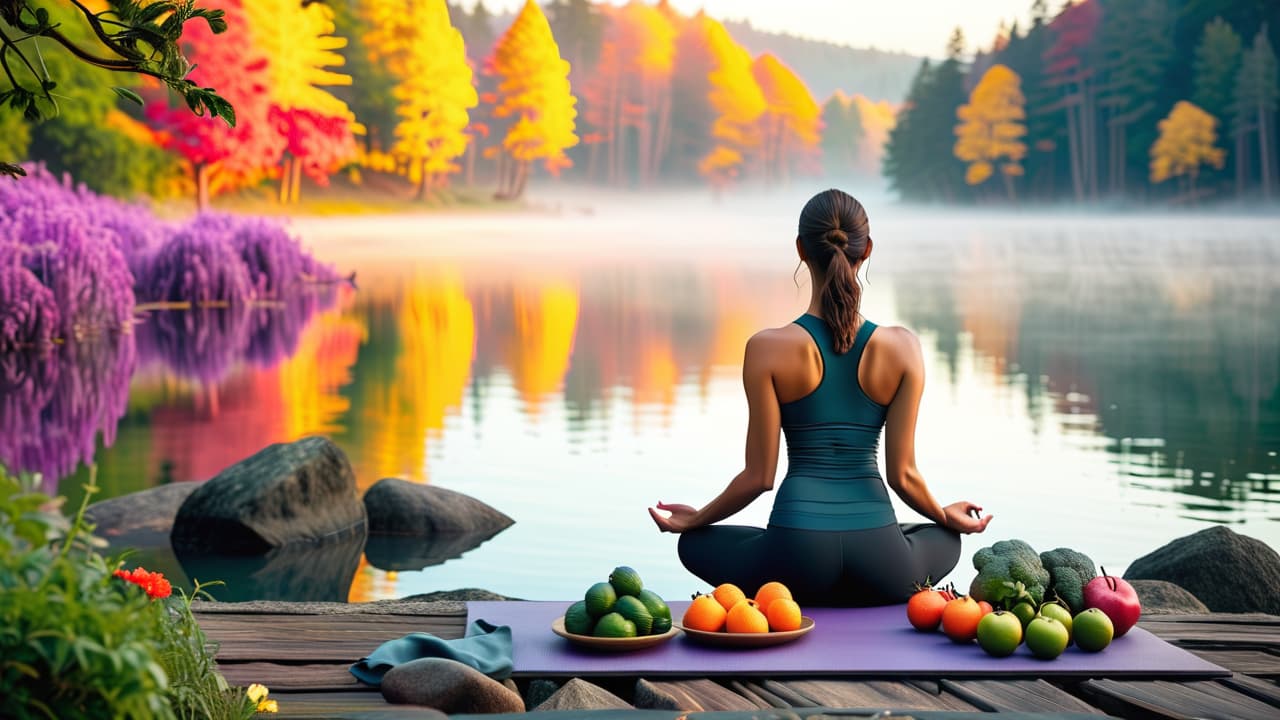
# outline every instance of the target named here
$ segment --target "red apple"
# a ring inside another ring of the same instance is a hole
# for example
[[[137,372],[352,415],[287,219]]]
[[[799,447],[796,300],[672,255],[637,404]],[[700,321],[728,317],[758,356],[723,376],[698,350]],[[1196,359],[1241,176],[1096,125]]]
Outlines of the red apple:
[[[1086,607],[1099,609],[1109,617],[1114,627],[1115,632],[1114,637],[1119,638],[1129,631],[1138,621],[1141,611],[1139,599],[1133,587],[1121,578],[1107,575],[1103,567],[1103,575],[1096,577],[1087,583],[1083,589],[1084,603]]]

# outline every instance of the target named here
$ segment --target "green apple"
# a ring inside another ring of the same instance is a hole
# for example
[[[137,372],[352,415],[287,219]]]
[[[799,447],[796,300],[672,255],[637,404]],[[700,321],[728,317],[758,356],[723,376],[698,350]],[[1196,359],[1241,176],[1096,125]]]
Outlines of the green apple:
[[[986,653],[995,657],[1005,657],[1011,655],[1022,641],[1023,631],[1020,619],[1011,612],[1003,611],[996,611],[983,616],[977,625],[977,637],[978,643]]]
[[[1106,648],[1112,641],[1114,634],[1114,626],[1109,616],[1099,608],[1089,608],[1076,615],[1073,622],[1075,643],[1083,650],[1089,652],[1097,652]]]
[[[1064,625],[1054,618],[1041,615],[1033,619],[1028,625],[1025,632],[1025,641],[1028,648],[1035,657],[1048,660],[1058,657],[1067,647],[1069,640],[1069,633]]]
[[[1061,604],[1051,602],[1043,605],[1039,610],[1039,614],[1045,617],[1051,617],[1062,623],[1067,629],[1069,638],[1067,643],[1070,644],[1070,640],[1073,630],[1073,620],[1070,611]]]
[[[1011,611],[1019,620],[1024,630],[1031,621],[1036,615],[1036,609],[1030,602],[1020,602],[1015,604]]]

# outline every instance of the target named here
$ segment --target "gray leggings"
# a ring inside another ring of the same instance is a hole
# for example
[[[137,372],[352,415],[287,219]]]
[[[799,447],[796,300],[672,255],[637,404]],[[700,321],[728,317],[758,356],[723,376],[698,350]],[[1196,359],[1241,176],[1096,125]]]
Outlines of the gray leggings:
[[[873,606],[906,602],[917,584],[929,580],[937,582],[956,566],[962,545],[958,534],[935,524],[892,524],[877,528],[848,531],[816,531],[770,526],[765,529],[732,525],[712,525],[683,533],[679,541],[679,556],[686,569],[714,587],[725,582],[739,586],[750,597],[763,583],[776,580],[786,584],[800,604],[823,606]]]

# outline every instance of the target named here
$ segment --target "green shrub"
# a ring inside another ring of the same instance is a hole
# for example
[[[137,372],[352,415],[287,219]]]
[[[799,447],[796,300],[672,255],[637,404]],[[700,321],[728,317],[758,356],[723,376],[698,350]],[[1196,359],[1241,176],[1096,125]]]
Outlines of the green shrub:
[[[94,488],[90,487],[78,513],[69,521],[60,513],[58,500],[27,490],[0,469],[0,697],[4,697],[4,712],[18,718],[249,718],[256,707],[241,688],[229,688],[213,663],[214,650],[190,613],[190,598],[183,593],[153,601],[142,588],[113,576],[121,562],[105,558],[96,550],[100,543],[83,523],[83,511]]]

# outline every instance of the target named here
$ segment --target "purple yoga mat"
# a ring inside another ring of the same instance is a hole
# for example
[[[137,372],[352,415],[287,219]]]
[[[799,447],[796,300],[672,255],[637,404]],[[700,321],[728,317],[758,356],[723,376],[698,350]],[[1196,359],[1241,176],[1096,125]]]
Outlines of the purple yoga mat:
[[[957,646],[940,633],[920,633],[908,626],[904,605],[875,608],[806,608],[803,613],[815,619],[815,629],[793,643],[769,648],[738,650],[700,646],[681,635],[657,647],[628,653],[602,653],[580,649],[550,631],[553,620],[562,615],[569,602],[507,602],[468,602],[468,625],[477,618],[513,628],[514,673],[545,676],[637,674],[660,675],[821,675],[938,676],[955,677],[979,675],[1109,677],[1159,676],[1206,677],[1229,675],[1229,671],[1174,646],[1137,627],[1099,653],[1086,653],[1073,646],[1052,662],[1035,659],[1023,645],[1013,656],[998,659],[988,656],[975,644]],[[679,620],[689,602],[672,602],[673,617]]]

